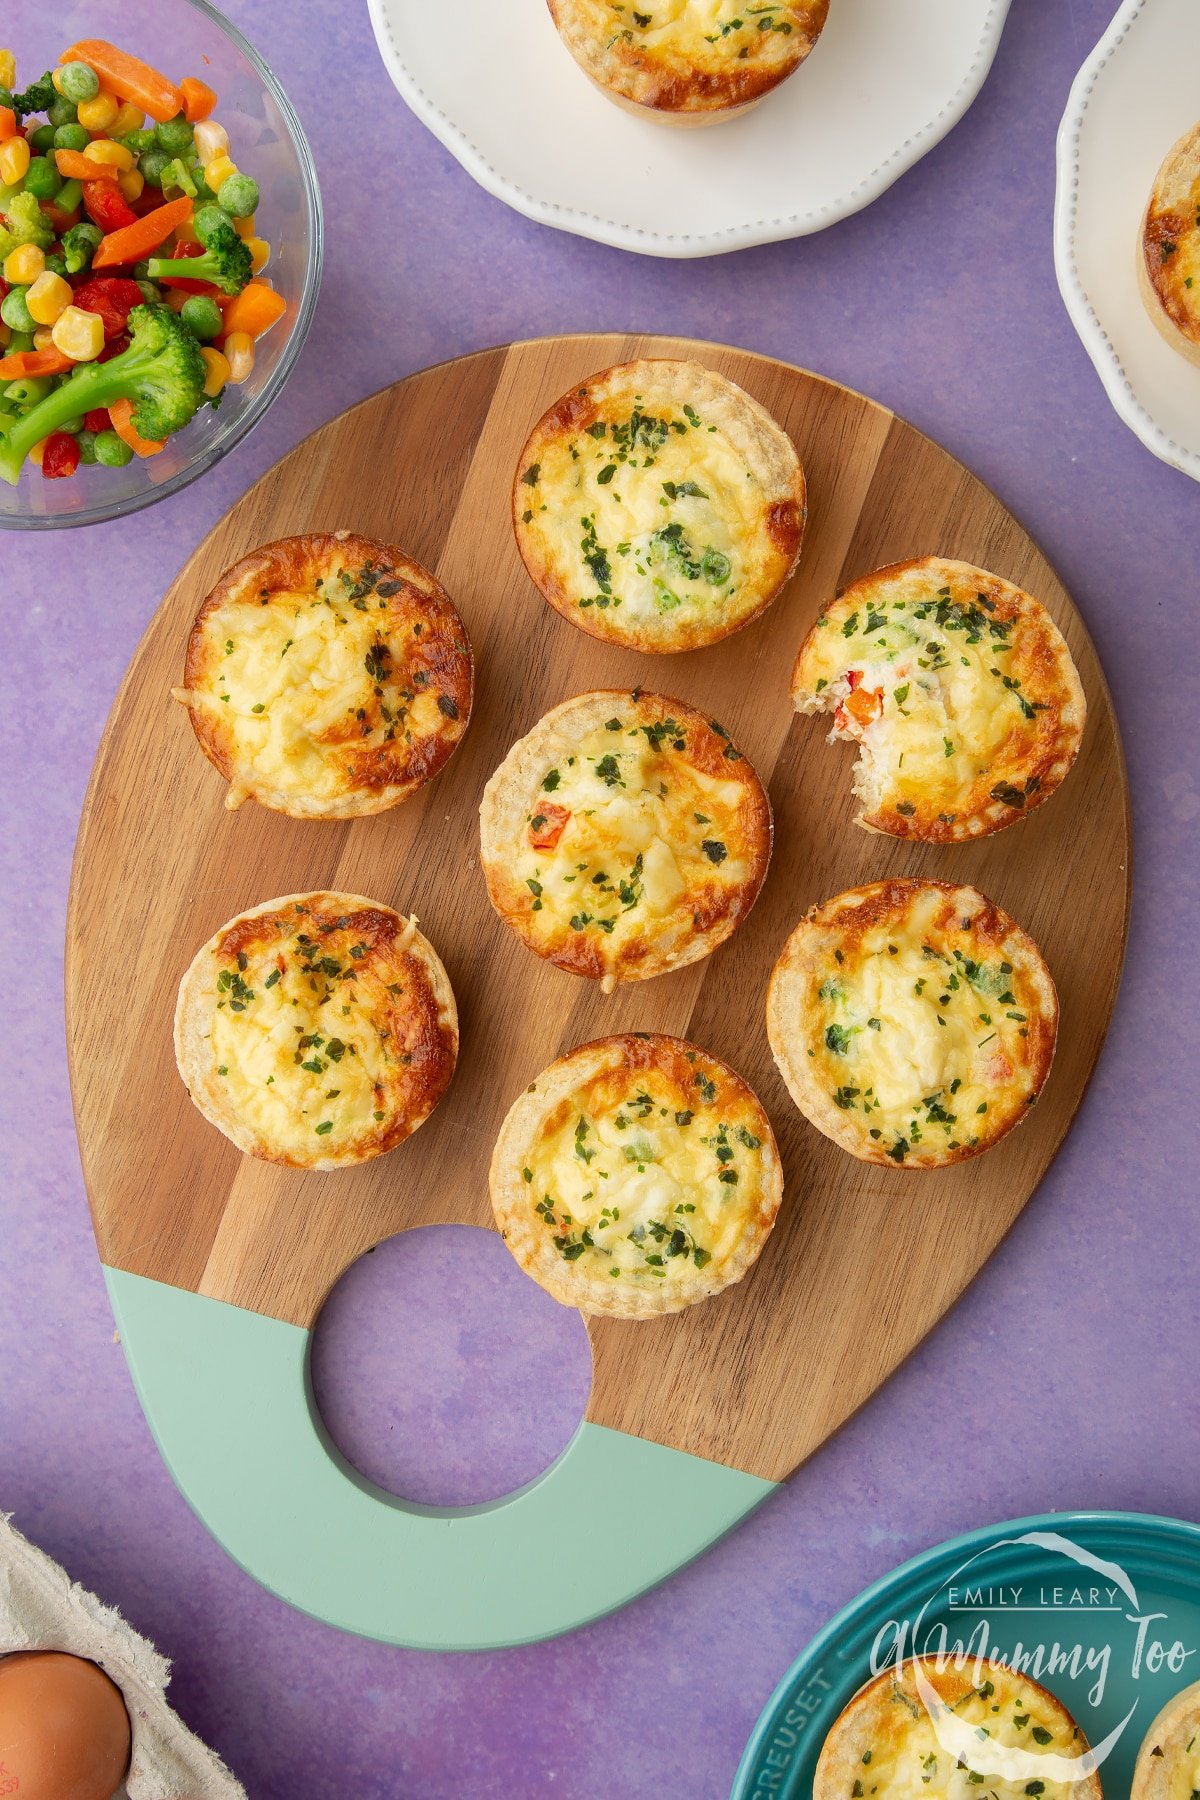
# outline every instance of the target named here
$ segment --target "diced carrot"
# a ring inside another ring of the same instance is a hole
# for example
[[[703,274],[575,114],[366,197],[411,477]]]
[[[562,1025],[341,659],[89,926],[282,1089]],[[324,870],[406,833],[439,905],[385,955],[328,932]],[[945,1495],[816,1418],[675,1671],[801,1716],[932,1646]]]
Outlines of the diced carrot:
[[[17,124],[15,110],[0,105],[0,143],[15,136],[17,132]]]
[[[132,424],[133,402],[126,397],[110,403],[109,410],[112,427],[129,447],[140,457],[149,457],[161,452],[165,446],[164,441],[148,440],[141,437]]]
[[[282,296],[263,282],[250,281],[224,311],[222,333],[227,335],[237,332],[245,332],[256,338],[268,330],[286,311],[286,303]]]
[[[102,85],[122,100],[132,101],[158,122],[167,122],[183,110],[184,102],[181,90],[154,68],[103,39],[83,39],[69,46],[60,56],[60,64],[78,61],[87,64],[100,78]]]
[[[47,376],[66,372],[75,366],[72,360],[56,348],[13,352],[0,358],[0,379],[7,381],[30,376]]]
[[[167,239],[182,220],[191,214],[192,202],[186,195],[160,206],[134,222],[109,233],[103,238],[92,259],[92,268],[96,270],[135,263],[147,257]]]
[[[77,179],[81,181],[113,180],[115,173],[112,165],[92,159],[84,153],[67,149],[59,149],[54,152],[56,166],[60,175],[67,179]]]
[[[182,95],[184,115],[188,122],[197,123],[207,119],[211,114],[217,102],[217,96],[213,89],[197,78],[188,76],[178,84]]]

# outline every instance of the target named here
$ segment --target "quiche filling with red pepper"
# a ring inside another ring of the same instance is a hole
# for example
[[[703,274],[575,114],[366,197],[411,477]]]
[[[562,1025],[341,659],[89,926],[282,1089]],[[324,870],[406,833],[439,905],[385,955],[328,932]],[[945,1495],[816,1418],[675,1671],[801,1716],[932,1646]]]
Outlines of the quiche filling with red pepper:
[[[1010,583],[969,565],[937,557],[885,568],[859,580],[823,608],[797,657],[792,684],[794,702],[801,713],[833,712],[832,736],[860,746],[853,790],[863,805],[857,821],[871,831],[932,841],[962,841],[994,831],[1021,819],[1045,801],[1067,774],[1078,752],[1086,716],[1084,696],[1068,648],[1043,605]]]
[[[770,1123],[753,1093],[729,1067],[679,1039],[649,1034],[628,1034],[583,1046],[547,1069],[512,1108],[497,1144],[491,1178],[496,1217],[510,1249],[529,1273],[564,1303],[624,1315],[675,1310],[737,1280],[757,1255],[779,1205],[782,1181]]]
[[[639,979],[702,956],[730,933],[750,909],[765,874],[771,835],[769,804],[757,776],[720,726],[671,698],[606,691],[580,697],[556,709],[513,749],[488,786],[482,809],[484,867],[493,904],[529,947],[560,965],[604,982]]]
[[[815,909],[793,933],[773,974],[768,1000],[768,1026],[773,1052],[798,1106],[820,1129],[864,1160],[921,1168],[960,1160],[988,1148],[1022,1118],[1037,1098],[1049,1070],[1057,1031],[1057,1000],[1048,969],[1033,943],[1016,924],[975,890],[932,881],[892,880],[854,889]]]

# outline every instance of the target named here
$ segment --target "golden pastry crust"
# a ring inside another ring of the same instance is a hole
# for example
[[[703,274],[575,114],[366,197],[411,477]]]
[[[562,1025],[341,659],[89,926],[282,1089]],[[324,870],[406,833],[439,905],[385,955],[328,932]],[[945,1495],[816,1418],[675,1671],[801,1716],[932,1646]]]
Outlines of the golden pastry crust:
[[[1153,1721],[1139,1752],[1130,1793],[1130,1800],[1188,1800],[1200,1786],[1200,1682],[1196,1682],[1173,1697]]]
[[[754,1093],[732,1069],[683,1039],[632,1032],[580,1046],[550,1065],[512,1106],[502,1126],[491,1163],[490,1188],[497,1225],[518,1264],[561,1303],[592,1312],[636,1319],[680,1310],[740,1280],[757,1259],[777,1214],[782,1195],[782,1170],[769,1121]]]
[[[406,799],[443,767],[467,729],[473,698],[473,658],[467,634],[457,610],[434,576],[393,546],[349,532],[295,536],[262,546],[229,569],[202,603],[189,636],[183,685],[174,695],[186,705],[201,749],[230,785],[226,804],[233,808],[250,796],[271,809],[299,817],[340,819],[383,811]]]
[[[978,1791],[997,1800],[1015,1800],[1036,1792],[1046,1800],[1101,1800],[1101,1784],[1095,1769],[1070,1782],[1061,1773],[1087,1757],[1088,1741],[1063,1703],[1038,1683],[999,1664],[969,1662],[960,1670],[950,1661],[941,1671],[931,1659],[886,1669],[860,1689],[835,1722],[824,1742],[814,1777],[813,1800],[849,1800],[850,1795],[871,1794],[878,1800],[909,1800],[914,1793],[947,1800]],[[932,1690],[931,1707],[944,1707],[935,1725],[918,1681]]]
[[[710,645],[746,625],[772,604],[799,559],[806,515],[805,475],[791,441],[760,404],[727,379],[693,361],[643,360],[602,370],[563,395],[535,426],[519,459],[513,486],[513,523],[519,550],[531,578],[546,599],[572,624],[602,640],[649,652],[674,653]]]
[[[1086,702],[1070,651],[1042,603],[1002,578],[962,562],[930,557],[888,566],[860,579],[823,607],[796,658],[792,679],[793,702],[801,713],[833,712],[831,737],[860,745],[853,790],[861,805],[855,821],[869,831],[930,842],[965,842],[1018,822],[1047,800],[1065,778],[1078,754],[1086,721]]]
[[[481,861],[492,905],[528,948],[562,968],[600,982],[607,992],[617,983],[646,979],[706,956],[732,933],[756,900],[769,864],[773,830],[769,800],[755,771],[718,724],[677,700],[661,695],[605,690],[576,697],[551,710],[511,750],[486,787],[481,807]]]
[[[973,888],[929,880],[891,879],[852,889],[813,909],[789,937],[772,973],[767,996],[767,1031],[775,1059],[797,1107],[823,1133],[861,1160],[908,1169],[943,1167],[985,1152],[1026,1116],[1048,1077],[1056,1042],[1059,1005],[1051,975],[1036,945],[1014,921]]]
[[[1142,224],[1137,259],[1138,285],[1148,314],[1167,342],[1192,362],[1200,366],[1200,122],[1174,144],[1158,171]]]
[[[830,0],[780,0],[779,4],[740,7],[732,0],[623,0],[548,0],[549,10],[562,39],[585,72],[609,96],[644,116],[672,123],[707,123],[745,111],[792,74],[813,50],[825,24]]]
[[[359,895],[319,891],[270,900],[231,919],[198,951],[180,983],[175,1019],[175,1057],[191,1099],[204,1116],[247,1154],[275,1163],[321,1171],[362,1163],[396,1147],[428,1117],[446,1091],[454,1071],[459,1039],[455,1001],[444,967],[414,921]]]

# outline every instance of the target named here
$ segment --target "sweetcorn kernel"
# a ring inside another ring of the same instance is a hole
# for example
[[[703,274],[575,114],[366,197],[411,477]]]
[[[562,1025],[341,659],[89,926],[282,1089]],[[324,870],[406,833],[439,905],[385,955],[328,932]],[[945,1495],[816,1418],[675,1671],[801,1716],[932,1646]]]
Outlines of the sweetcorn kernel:
[[[53,330],[54,346],[74,361],[81,362],[92,361],[104,347],[103,323],[99,315],[71,305],[67,307],[56,320]]]
[[[134,167],[134,158],[131,151],[125,146],[106,137],[99,137],[92,140],[86,153],[91,160],[111,166],[121,172],[127,172]]]
[[[53,331],[51,326],[39,326],[33,334],[33,349],[38,350],[45,350],[53,347]]]
[[[42,465],[45,453],[48,438],[44,438],[34,445],[29,452],[29,460],[39,467]]]
[[[123,101],[120,105],[115,119],[109,129],[113,138],[122,138],[144,127],[145,116],[142,110],[130,101]]]
[[[256,235],[255,222],[255,215],[251,214],[243,218],[234,218],[233,223],[236,234],[246,242]]]
[[[28,170],[31,158],[30,147],[24,136],[17,135],[0,144],[0,182],[9,186],[15,185],[23,179]]]
[[[38,324],[53,325],[65,309],[71,305],[72,291],[70,284],[62,277],[52,272],[42,272],[28,288],[26,294],[26,304],[31,316]]]
[[[267,241],[257,237],[247,239],[247,247],[250,252],[252,272],[255,276],[259,275],[268,262],[270,255],[270,246]]]
[[[107,132],[113,125],[120,109],[120,104],[115,95],[102,88],[94,99],[80,102],[77,108],[78,122],[90,132]]]
[[[139,169],[133,168],[128,171],[118,175],[117,180],[118,187],[126,201],[134,201],[140,197],[145,187],[145,179]]]
[[[222,352],[211,346],[206,345],[201,347],[200,354],[205,364],[206,374],[204,385],[204,394],[211,398],[217,396],[230,378],[230,364]]]
[[[223,181],[229,176],[237,172],[236,166],[226,151],[220,151],[204,165],[205,182],[212,192],[216,193]]]
[[[11,251],[4,260],[0,273],[10,286],[32,284],[45,270],[45,254],[41,248],[32,244],[25,244]]]
[[[229,139],[226,130],[217,120],[209,119],[195,125],[194,137],[196,152],[201,164],[206,164],[214,159],[218,153],[229,152]]]
[[[223,350],[229,369],[228,382],[237,385],[246,380],[253,369],[255,354],[254,340],[248,332],[233,332],[224,339]]]
[[[11,90],[14,86],[16,70],[14,53],[8,49],[0,49],[0,84]]]

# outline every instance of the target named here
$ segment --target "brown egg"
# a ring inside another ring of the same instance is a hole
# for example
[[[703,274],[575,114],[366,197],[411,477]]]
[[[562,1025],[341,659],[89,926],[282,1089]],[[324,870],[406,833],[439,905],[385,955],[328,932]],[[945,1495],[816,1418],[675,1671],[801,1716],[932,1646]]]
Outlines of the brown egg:
[[[60,1652],[20,1652],[0,1659],[0,1796],[14,1795],[14,1800],[110,1800],[128,1768],[131,1746],[130,1722],[120,1690],[97,1665],[87,1660]]]

